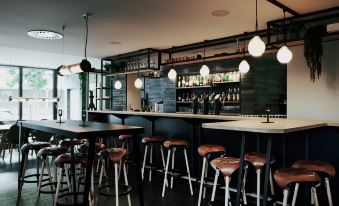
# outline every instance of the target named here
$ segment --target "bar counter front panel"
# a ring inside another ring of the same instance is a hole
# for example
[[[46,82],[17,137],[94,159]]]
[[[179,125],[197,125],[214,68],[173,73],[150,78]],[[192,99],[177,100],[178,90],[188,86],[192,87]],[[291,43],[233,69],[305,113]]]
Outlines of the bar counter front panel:
[[[227,151],[226,155],[235,156],[240,156],[241,132],[233,131],[226,131],[202,128],[203,123],[227,121],[237,121],[245,118],[238,116],[193,115],[192,114],[160,113],[125,112],[104,111],[89,111],[88,115],[89,120],[145,127],[144,137],[152,135],[159,136],[163,136],[167,139],[178,138],[185,139],[191,143],[191,147],[188,151],[192,176],[196,178],[200,176],[202,160],[198,155],[197,148],[203,144],[219,144],[224,146]],[[285,134],[274,134],[272,140],[272,156],[277,159],[276,163],[272,166],[272,170],[285,166],[289,166],[295,161],[301,159],[305,159],[308,154],[308,159],[328,161],[333,164],[338,171],[339,165],[339,152],[338,148],[339,142],[339,127],[331,121],[330,126]],[[266,152],[266,134],[246,133],[246,146],[245,151],[250,152],[255,151]],[[334,203],[339,203],[339,198],[337,195],[339,191],[339,179],[336,175],[331,181],[331,186]],[[256,188],[256,179],[254,171],[250,171],[246,187],[246,192],[255,192]],[[317,191],[321,202],[326,202],[326,191],[322,185]],[[183,160],[178,158],[175,164],[184,171],[184,164]],[[302,202],[310,194],[298,195],[298,202]],[[231,182],[231,187],[236,188],[236,179]],[[155,159],[160,161],[160,154],[156,153]],[[280,189],[275,187],[276,191],[280,194]],[[213,175],[212,168],[208,171]],[[305,137],[308,137],[308,143]],[[159,199],[162,194],[159,193]]]

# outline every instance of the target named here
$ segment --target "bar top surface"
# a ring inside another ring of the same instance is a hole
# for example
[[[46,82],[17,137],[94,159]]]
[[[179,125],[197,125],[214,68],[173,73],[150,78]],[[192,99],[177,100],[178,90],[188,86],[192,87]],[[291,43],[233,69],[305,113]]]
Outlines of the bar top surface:
[[[213,129],[226,130],[230,130],[247,132],[266,133],[273,133],[271,134],[277,133],[279,134],[300,131],[327,126],[327,123],[323,121],[303,120],[281,119],[271,119],[272,123],[262,123],[266,120],[263,118],[257,118],[259,119],[244,120],[238,121],[222,122],[210,123],[206,123],[202,124],[203,128]]]

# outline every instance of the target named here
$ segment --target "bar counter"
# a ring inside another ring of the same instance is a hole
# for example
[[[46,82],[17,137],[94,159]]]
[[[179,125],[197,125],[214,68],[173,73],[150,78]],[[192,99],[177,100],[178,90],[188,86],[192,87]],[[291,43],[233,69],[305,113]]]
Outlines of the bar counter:
[[[202,161],[198,154],[197,149],[201,144],[218,144],[224,146],[227,151],[226,155],[240,157],[243,132],[239,128],[252,123],[257,125],[261,122],[266,121],[266,118],[252,117],[246,117],[239,115],[209,115],[193,114],[171,113],[137,112],[123,111],[88,111],[88,118],[93,121],[106,122],[117,124],[140,126],[145,128],[145,132],[142,136],[163,136],[167,139],[177,138],[189,141],[191,146],[190,149],[189,160],[191,165],[192,177],[199,177]],[[339,167],[339,150],[337,149],[339,144],[339,121],[296,120],[289,119],[271,118],[271,121],[279,122],[279,124],[269,124],[274,129],[269,131],[272,137],[271,147],[272,155],[277,161],[272,167],[273,170],[286,166],[290,166],[295,161],[301,159],[321,160],[331,162],[338,171]],[[263,128],[259,128],[254,127],[252,132],[246,131],[246,145],[243,150],[246,152],[265,152],[268,144],[267,138],[267,134]],[[332,193],[335,194],[339,192],[339,178],[335,177],[331,181]],[[228,126],[232,125],[239,127],[231,130],[222,128],[226,125]],[[184,169],[184,164],[178,160],[178,165],[180,169]],[[255,191],[255,185],[250,185],[249,190]],[[339,202],[339,197],[333,196],[334,202]],[[297,129],[285,129],[292,126],[299,128]],[[236,188],[235,180],[230,186]],[[298,201],[305,201],[304,197],[300,197]],[[321,198],[327,197],[322,194]],[[306,126],[310,124],[317,126]],[[320,193],[325,192],[320,189]]]

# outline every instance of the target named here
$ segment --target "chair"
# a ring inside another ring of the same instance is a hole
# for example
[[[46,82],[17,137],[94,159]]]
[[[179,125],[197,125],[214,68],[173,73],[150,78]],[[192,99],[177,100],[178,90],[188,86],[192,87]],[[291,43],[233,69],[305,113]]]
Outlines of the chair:
[[[2,142],[3,146],[5,146],[9,149],[10,155],[10,163],[12,162],[13,148],[15,146],[19,144],[19,127],[15,124],[11,126],[9,130],[2,135]],[[5,154],[5,149],[3,152],[3,158]]]

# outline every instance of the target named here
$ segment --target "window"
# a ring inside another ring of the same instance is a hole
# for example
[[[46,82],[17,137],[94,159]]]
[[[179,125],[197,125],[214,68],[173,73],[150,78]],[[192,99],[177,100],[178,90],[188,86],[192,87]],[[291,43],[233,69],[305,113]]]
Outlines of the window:
[[[19,68],[17,67],[4,66],[0,66],[0,121],[5,122],[12,122],[18,119],[19,119],[19,103],[17,102],[10,102],[9,100],[9,96],[12,96],[17,97],[19,94]]]

